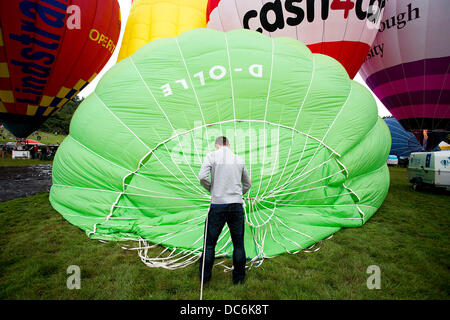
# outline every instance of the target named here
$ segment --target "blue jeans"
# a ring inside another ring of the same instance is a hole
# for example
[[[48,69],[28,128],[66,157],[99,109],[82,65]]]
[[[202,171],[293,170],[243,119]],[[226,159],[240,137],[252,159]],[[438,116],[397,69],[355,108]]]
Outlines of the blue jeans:
[[[233,273],[233,281],[240,281],[245,279],[245,272],[246,256],[244,246],[244,220],[245,220],[243,208],[241,203],[230,203],[232,204],[216,205],[212,204],[208,214],[208,221],[206,239],[204,270],[204,282],[209,281],[212,275],[212,269],[214,264],[215,254],[215,248],[219,237],[226,222],[228,225],[234,249],[233,252],[233,264],[234,268]],[[203,258],[202,254],[199,268],[200,278],[201,280]]]

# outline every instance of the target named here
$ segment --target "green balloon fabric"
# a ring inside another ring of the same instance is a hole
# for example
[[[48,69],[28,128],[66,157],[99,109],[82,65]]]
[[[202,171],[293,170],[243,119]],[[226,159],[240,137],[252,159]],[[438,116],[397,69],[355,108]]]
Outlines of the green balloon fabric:
[[[323,240],[343,227],[360,227],[374,215],[386,197],[389,185],[389,174],[386,163],[390,148],[390,133],[384,121],[378,117],[376,102],[368,90],[349,78],[344,68],[335,60],[324,55],[312,54],[308,48],[297,40],[286,38],[270,38],[253,31],[239,30],[226,33],[205,29],[197,29],[185,33],[178,37],[158,40],[148,44],[107,72],[91,95],[86,98],[74,115],[68,135],[57,152],[53,168],[53,184],[50,195],[51,205],[71,223],[84,230],[90,238],[106,240],[141,240],[168,248],[172,252],[190,254],[196,258],[202,253],[204,225],[211,197],[199,184],[198,174],[205,155],[215,150],[214,139],[222,134],[229,138],[232,150],[244,159],[252,180],[252,187],[245,197],[245,246],[247,257],[253,261],[287,252],[295,253]],[[228,228],[224,227],[216,248],[216,256],[231,256],[233,248]]]

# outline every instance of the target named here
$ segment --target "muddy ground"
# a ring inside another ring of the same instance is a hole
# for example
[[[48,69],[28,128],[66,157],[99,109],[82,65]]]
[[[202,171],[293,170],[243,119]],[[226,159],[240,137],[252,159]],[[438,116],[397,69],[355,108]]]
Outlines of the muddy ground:
[[[0,202],[11,200],[17,198],[30,196],[35,194],[49,191],[52,183],[51,175],[52,165],[35,165],[37,166],[19,167],[0,167]]]

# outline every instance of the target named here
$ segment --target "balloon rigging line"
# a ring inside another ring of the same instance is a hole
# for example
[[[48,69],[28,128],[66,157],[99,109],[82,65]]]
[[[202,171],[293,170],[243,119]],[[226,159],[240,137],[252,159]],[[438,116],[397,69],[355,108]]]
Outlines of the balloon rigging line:
[[[279,159],[279,148],[276,153],[276,159],[272,169],[271,176],[270,174],[269,182],[267,183],[265,188],[263,192],[263,196],[265,194],[271,182],[273,177],[275,174],[275,169],[276,165],[275,164],[278,163]],[[280,127],[278,127],[278,137],[280,137]],[[259,197],[259,192],[258,192],[255,197],[258,199]],[[306,141],[308,138],[308,136],[306,136]],[[264,172],[261,172],[261,176],[263,173]],[[265,149],[264,152],[266,151]]]
[[[272,190],[267,195],[263,197],[271,197],[275,196],[281,192],[285,191],[288,186],[294,181],[300,177],[307,174],[312,172],[317,169],[321,167],[326,163],[332,159],[330,159],[332,155],[333,154],[330,154],[329,159],[318,166],[314,168],[303,174],[302,174],[305,169],[308,168],[310,162],[305,166],[301,172],[297,175],[295,179],[291,179],[292,175],[287,179],[283,185],[276,188],[272,188]],[[301,161],[297,162],[297,165],[293,172],[296,170],[300,162]]]
[[[65,216],[74,217],[85,219],[105,219],[105,217],[91,217],[82,215],[70,214],[65,214],[62,216],[67,217]],[[109,205],[108,206],[109,208]]]
[[[271,91],[273,75],[274,63],[274,59],[275,43],[273,37],[271,40],[271,61],[270,76],[269,80],[267,96],[266,101],[264,116],[264,142],[265,144],[267,139],[266,134],[266,128],[267,112],[270,99],[270,95]],[[260,176],[260,180],[258,185],[258,189],[255,197],[258,198],[259,193],[262,182],[262,178],[265,167],[265,162],[266,148],[264,148],[263,155],[262,163],[263,165],[261,169]]]
[[[284,226],[290,230],[295,232],[308,238],[314,241],[315,242],[319,242],[316,240],[311,236],[305,233],[299,231],[286,225],[282,220],[280,217],[276,216],[275,215],[275,219],[281,223]]]
[[[270,211],[271,211],[271,215],[267,217],[269,218],[268,219],[264,221],[263,219],[260,219],[264,222],[261,224],[255,225],[251,224],[252,227],[256,229],[259,228],[263,227],[265,225],[269,222],[271,221],[275,214],[276,209],[276,201],[271,203],[275,204],[274,205],[274,208],[272,209],[266,207],[260,202],[258,202],[258,204]],[[261,211],[262,213],[262,210]]]
[[[253,228],[252,230],[251,228],[252,238],[256,247],[258,247],[258,242],[255,236]],[[250,216],[250,212],[245,212],[245,214],[247,217],[247,222],[246,222],[247,224],[251,223]],[[250,202],[249,206],[253,205]],[[244,206],[244,211],[246,211],[245,208]],[[251,208],[248,209],[251,210]],[[258,252],[257,255],[258,257]]]
[[[220,131],[222,134],[223,136],[224,134],[222,126],[221,114],[219,109],[219,105],[217,101],[215,103],[218,116],[219,121]],[[202,162],[201,160],[200,163]]]
[[[330,178],[339,174],[345,171],[344,169],[341,170],[336,172],[332,174],[318,180],[313,181],[302,185],[297,186],[299,187],[289,188],[285,188],[279,191],[277,191],[273,194],[277,195],[281,195],[277,192],[286,191],[295,190],[298,188],[306,186],[320,182],[326,179]],[[299,181],[304,181],[305,178]],[[296,179],[292,180],[293,181]],[[313,168],[312,170],[314,170]]]
[[[299,190],[294,192],[284,193],[283,196],[285,195],[292,194],[301,193],[314,190],[327,188],[329,186],[320,186],[318,187],[311,188],[309,189]],[[262,196],[261,200],[269,198],[274,198],[274,196],[268,195],[263,197]]]
[[[267,234],[267,228],[257,227],[259,228],[254,228],[252,229],[258,232],[260,246],[259,247],[260,251],[259,254],[264,260],[264,245]],[[258,205],[260,203],[255,203],[254,206],[256,209],[256,211],[262,222],[261,226],[266,224],[265,223],[265,222],[261,215],[262,210],[259,210]],[[270,218],[268,218],[269,224],[271,220],[271,218],[275,214],[276,206],[276,205],[275,205]],[[263,230],[264,228],[264,232],[263,234]]]
[[[188,198],[182,198],[172,197],[166,196],[168,197],[158,196],[154,196],[143,194],[127,192],[126,191],[125,195],[141,197],[146,198],[161,198],[178,200],[191,201],[201,201],[210,202],[210,200],[208,199]],[[134,186],[128,185],[127,186],[134,188]],[[143,190],[144,192],[144,189],[140,189]]]
[[[90,152],[102,159],[124,170],[130,172],[128,173],[132,173],[134,172],[121,166],[115,163],[110,160],[105,158],[83,144],[73,137],[74,136],[69,135],[70,138],[78,144]],[[135,173],[135,174],[143,177],[144,178],[148,179],[149,178],[145,176],[138,173]],[[182,184],[184,184],[183,182],[179,180],[176,176],[173,177],[177,178]],[[201,193],[203,194],[206,196],[208,195],[205,193]],[[187,187],[191,188],[190,186],[186,184]],[[176,186],[173,187],[177,188]],[[120,192],[121,191],[117,192],[120,193]]]
[[[277,230],[282,237],[298,246],[298,247],[303,248],[300,250],[296,252],[299,252],[305,249],[305,248],[300,245],[296,242],[284,236],[284,235],[279,229],[278,223],[275,221],[271,221],[273,220],[269,221],[269,227],[271,228],[271,223],[274,222],[275,222],[275,226],[277,227]],[[309,238],[315,242],[316,243],[318,242],[315,240],[310,236],[295,229],[291,228],[287,228],[297,233],[299,233]],[[284,225],[284,223],[279,219],[275,216],[276,219]],[[259,204],[267,209],[269,209],[263,205],[259,201]],[[267,217],[269,217],[265,212],[261,211]],[[283,245],[287,252],[292,253],[290,252],[289,252],[287,248]],[[271,230],[272,238],[273,236],[272,228]],[[274,239],[276,241],[275,242],[279,243],[279,242]],[[287,227],[286,224],[285,227]]]
[[[340,204],[330,205],[326,204],[316,205],[300,205],[288,204],[284,204],[283,206],[302,207],[343,207],[352,206],[356,206],[359,204]],[[271,201],[265,200],[261,200],[261,202],[267,202],[275,204],[273,203],[276,203]],[[307,214],[299,213],[299,215],[310,215],[312,214]],[[311,215],[315,215],[319,216],[321,215],[313,214]]]
[[[315,73],[315,59],[313,54],[312,57],[312,68],[311,77],[309,83],[308,88],[298,111],[296,117],[294,124],[291,128],[296,128],[299,119],[307,98],[309,95],[312,85]],[[280,182],[290,158],[290,155],[292,151],[294,132],[292,132],[291,135],[291,142],[289,146],[289,150],[287,158],[281,175],[277,183],[274,188],[276,188]],[[311,128],[308,129],[308,135],[309,133]],[[298,160],[301,161],[302,157]],[[265,193],[267,189],[268,188],[263,192]]]
[[[280,231],[279,223],[276,221],[272,220],[269,222],[269,226],[271,231],[272,240],[273,239],[284,248],[286,252],[292,254],[292,252],[283,244],[277,240],[274,239],[277,239],[273,236],[272,223],[275,223],[275,226],[278,233],[281,237],[288,241],[292,243],[296,246],[300,248],[301,248],[301,250],[294,252],[296,253],[301,251],[305,249],[304,247],[300,245],[295,241],[286,237],[283,232]],[[263,215],[264,213],[267,217],[267,214],[263,212]]]
[[[339,111],[334,118],[333,122],[331,124],[328,128],[326,132],[321,140],[324,141],[327,137],[330,131],[334,126],[334,125],[341,114],[343,110],[347,104],[352,93],[352,85],[350,85],[350,89],[346,99],[344,103],[341,107]],[[318,145],[313,156],[311,158],[300,174],[308,167],[311,162],[316,156],[319,149],[320,145]],[[296,168],[292,171],[288,179],[287,180],[281,187],[282,188],[286,185],[291,178],[300,162],[298,160]]]
[[[254,201],[249,201],[249,219],[248,223],[249,225],[253,225],[253,223],[259,224],[259,220],[258,219],[257,214],[259,214],[255,208],[255,204]],[[250,218],[252,215],[253,217],[254,223]]]
[[[145,87],[152,97],[154,101],[155,101],[161,112],[164,116],[166,120],[175,133],[175,129],[166,113],[165,113],[152,91],[147,84],[142,76],[135,63],[134,62],[132,57],[130,57],[130,60]],[[192,172],[193,172],[192,166],[189,163],[185,158],[185,160],[188,165]],[[182,146],[181,141],[179,139],[179,135],[176,135],[181,146]],[[181,147],[182,149],[183,156],[186,157],[184,152],[183,147]],[[186,177],[180,168],[179,168],[181,173]],[[197,187],[201,193],[203,191]],[[163,145],[167,148],[164,142]],[[192,185],[196,186],[196,183]],[[130,128],[129,130],[132,132]],[[167,171],[171,172],[170,170]],[[188,180],[190,179],[185,178]],[[123,125],[127,126],[124,124],[123,124]],[[164,164],[163,165],[165,168]]]
[[[379,170],[385,169],[385,167],[383,166],[380,167],[371,171],[367,172],[363,174],[358,175],[358,178],[363,177],[367,175],[371,174]],[[358,197],[359,200],[361,198],[355,194],[357,193],[353,193]],[[346,188],[352,191],[354,191],[347,187]]]
[[[182,230],[184,231],[180,232],[176,231],[168,234],[157,236],[159,237],[163,237],[172,236],[169,238],[164,238],[154,245],[150,246],[153,247],[163,244],[166,241],[176,236],[179,236],[188,232],[198,229],[202,227],[203,223],[192,226],[190,229]],[[229,229],[225,227],[225,230],[219,238],[218,241],[219,242],[229,233]],[[228,241],[218,250],[220,251],[224,249],[228,244],[231,240],[229,238]],[[198,220],[206,216],[206,214],[202,215],[202,216],[188,220],[191,221]],[[193,244],[194,245],[200,240],[204,237],[200,236]],[[195,252],[199,251],[199,249],[195,249],[195,250],[191,252]],[[156,226],[146,226],[149,227],[158,227]]]
[[[287,248],[281,243],[277,240],[276,239],[273,235],[272,222],[273,222],[271,218],[266,213],[262,211],[261,213],[267,216],[268,218],[268,226],[269,226],[272,239],[287,251]],[[275,225],[278,229],[278,225],[275,221]]]
[[[362,205],[357,204],[353,204],[333,205],[310,205],[312,206],[304,205],[293,205],[283,204],[280,206],[279,204],[278,208],[280,212],[281,211],[287,206],[300,207],[340,207],[349,206],[349,207],[353,206],[357,207]],[[298,215],[303,216],[313,216],[321,218],[322,217],[320,214],[314,213],[297,213]],[[269,210],[269,208],[265,207],[261,202],[267,202],[273,204],[276,202],[266,200],[262,200],[258,203]],[[335,219],[344,219],[348,220],[350,219],[359,220],[362,218],[353,218],[335,217]],[[373,208],[375,207],[368,206],[367,207]]]
[[[176,131],[173,125],[168,116],[163,109],[151,90],[148,85],[143,78],[142,75],[135,64],[131,55],[129,58],[136,71],[140,78],[142,82],[153,99],[161,112],[164,116],[166,120],[174,132]],[[179,144],[182,145],[180,140],[179,138],[179,134],[175,135],[175,136],[178,140]],[[185,159],[187,163],[191,170],[192,172],[193,170],[189,162]],[[184,157],[186,157],[185,156],[184,152],[182,152]],[[154,153],[153,151],[154,149],[149,153]],[[143,161],[142,159],[141,162]]]
[[[263,232],[262,228],[253,228],[252,231],[254,235],[256,232],[256,243],[258,250],[257,257],[261,257],[263,260],[264,256],[264,242],[266,235],[266,229],[263,235],[262,230]],[[252,203],[252,207],[255,213],[255,219],[259,225],[260,223],[256,217],[256,213],[261,220],[262,221],[264,221],[261,216],[258,208],[257,207],[256,203]]]
[[[168,169],[155,153],[151,154],[154,155],[157,160],[166,170],[169,173],[184,186],[188,188],[194,192],[194,194],[202,195],[203,196],[207,197],[208,195],[200,189],[189,179],[183,174],[185,176],[186,180],[190,181],[190,184],[187,183],[180,180],[172,171]],[[182,188],[176,186],[169,182],[165,179],[161,177],[160,178],[160,179],[172,186],[184,192],[186,192],[186,190],[180,189]],[[147,176],[143,176],[147,179],[151,181],[155,181],[154,180]],[[149,169],[151,169],[144,164],[142,164],[142,167]],[[142,173],[137,175],[142,176]]]
[[[288,162],[290,158],[290,154],[292,150],[293,139],[293,135],[292,133],[291,139],[291,143],[289,152],[283,167],[282,174],[281,172],[280,177],[274,187],[273,186],[269,193],[276,189],[279,184],[280,183],[283,176],[287,167]],[[298,162],[301,162],[303,158],[306,147],[308,145],[308,141],[310,129],[308,129],[308,134],[306,137],[303,147],[301,155]],[[264,189],[263,195],[266,194],[266,193],[274,175],[275,175],[274,168],[273,169],[270,178],[269,182],[266,186],[265,191]],[[293,169],[296,170],[296,169],[297,168]]]
[[[132,171],[117,164],[108,159],[105,158],[99,154],[94,151],[90,149],[82,143],[80,142],[71,135],[67,136],[74,141],[82,147],[84,148],[88,151],[102,159],[124,170],[124,171],[128,171],[130,174]]]
[[[204,190],[199,188],[195,182],[194,184],[194,180],[196,182],[197,179],[192,180],[187,178],[184,174],[183,170],[181,170],[181,169],[170,154],[170,152],[167,147],[167,142],[162,144],[165,148],[170,158],[175,165],[181,173],[190,183],[190,184],[194,185],[197,190],[202,194],[206,194]],[[178,137],[177,138],[179,142],[180,148],[181,146],[181,151],[183,155],[183,157],[186,163],[190,168],[191,172],[196,176],[196,175],[193,169],[190,165],[187,159],[183,148],[183,143],[182,145],[178,135]],[[157,131],[156,129],[155,131],[156,135],[161,139],[161,137]],[[197,150],[196,147],[195,142],[194,145],[195,150]],[[144,166],[150,170],[152,169],[148,167]],[[183,183],[183,185],[188,185],[187,183]],[[171,171],[170,173],[174,176],[175,176]],[[192,136],[192,132],[191,130],[191,134]],[[154,154],[156,153],[155,151]]]
[[[257,229],[253,228],[251,230],[254,242],[257,249],[257,256],[254,258],[260,258],[262,251],[262,256],[263,254],[263,249],[260,244],[260,238],[259,233],[260,235],[260,229]],[[257,221],[256,214],[255,216],[254,210],[252,210],[255,217],[256,222]],[[254,205],[252,202],[250,205],[252,209]]]
[[[170,199],[184,200],[197,201],[210,201],[208,197],[204,197],[200,199],[198,198],[189,198],[183,197],[181,198],[168,196],[166,197],[158,195],[154,196],[153,196],[146,194],[139,194],[127,192],[124,194],[129,195],[147,197],[151,198],[158,197]],[[147,189],[128,184],[124,184],[130,188],[132,188],[144,191],[151,193],[156,193],[165,195],[169,195],[169,193],[162,193]],[[185,190],[181,189],[180,190],[186,192],[184,193],[188,193]]]
[[[135,136],[135,138],[149,150],[151,150],[151,148],[140,139],[121,119],[117,117],[103,101],[97,94],[95,90],[93,93],[93,94],[100,102],[104,107],[118,122]]]
[[[346,189],[350,191],[351,193],[357,197],[359,203],[361,200],[361,199],[357,193],[349,187],[344,184],[346,183],[343,183],[342,186]],[[367,188],[365,189],[360,189],[363,190],[367,190]]]
[[[252,153],[252,145],[251,122],[249,122],[249,163],[250,161],[249,165],[250,177],[252,177],[252,164],[253,160]],[[251,183],[249,190],[248,189],[248,194],[251,194],[252,185]]]
[[[53,184],[52,187],[54,186],[59,187],[66,187],[75,189],[88,190],[103,192],[118,193],[120,193],[120,191],[116,191],[104,189],[89,188],[85,187],[72,186],[68,185],[58,184]]]
[[[194,148],[194,152],[197,156],[198,161],[199,165],[201,165],[203,161],[202,160],[200,157],[201,154],[200,153],[197,148],[197,141],[195,140],[194,131],[190,131],[190,135],[193,142]],[[184,114],[185,118],[187,122],[188,124],[189,122],[189,121],[185,113]],[[201,146],[203,147],[203,142],[202,140]],[[159,134],[158,135],[159,137]]]
[[[177,46],[183,63],[185,67],[186,72],[188,76],[192,89],[193,92],[198,105],[199,109],[202,119],[203,124],[206,124],[206,122],[201,105],[195,88],[193,82],[185,59],[178,41],[178,38],[176,37],[172,38],[174,39]],[[209,140],[208,133],[206,129],[206,136],[208,142]]]
[[[272,222],[274,221],[270,220],[268,224],[269,226],[272,239],[282,247],[284,248],[287,253],[288,251],[288,250],[286,246],[280,242],[274,237],[273,233]],[[278,223],[275,222],[275,225],[277,229],[278,233],[280,233],[281,234],[278,229]],[[264,212],[262,210],[262,214],[266,215],[267,218],[269,216]]]
[[[275,189],[275,188],[269,193],[271,194],[276,194],[282,191],[289,190],[291,190],[286,188],[295,181],[303,176],[307,175],[311,173],[315,170],[320,168],[324,165],[334,159],[330,157],[332,156],[330,153],[329,159],[323,162],[319,165],[315,167],[304,173],[303,172],[309,165],[309,163],[305,166],[301,172],[293,179],[291,179],[292,176],[281,186]],[[299,181],[303,181],[305,179],[303,179]],[[316,182],[320,181],[319,179],[318,181],[314,181]]]
[[[179,206],[161,207],[156,207],[159,209],[179,209],[197,207],[207,207],[210,205],[208,204],[198,204],[196,205],[187,205]],[[122,206],[117,205],[114,207],[119,208],[130,209],[134,210],[147,209],[155,209],[155,207],[140,207]]]
[[[200,189],[197,185],[197,183],[195,183],[185,175],[185,174],[177,164],[173,161],[172,157],[170,157],[172,161],[186,180],[187,180],[191,183],[189,184],[182,181],[168,168],[166,166],[159,158],[157,154],[157,152],[154,152],[150,155],[153,155],[167,171],[168,172],[184,186],[185,186],[192,190],[196,193],[208,196],[207,195],[204,190]],[[189,164],[185,156],[183,149],[182,148],[182,152],[184,156],[186,162],[191,169],[192,172],[194,173],[193,169]],[[142,163],[142,166],[150,170],[152,169],[148,167],[147,168],[146,164]],[[169,149],[168,151],[166,144],[163,144],[167,151],[170,155]],[[198,190],[193,190],[192,186],[196,189]],[[166,181],[165,179],[162,180]]]
[[[291,199],[284,199],[286,200],[281,199],[277,199],[278,202],[304,202],[312,200],[324,200],[324,197],[317,197],[315,198],[305,198],[297,200]],[[351,192],[347,192],[349,193],[344,193],[333,195],[327,195],[326,199],[330,198],[339,197],[346,195],[350,195],[354,194]]]
[[[201,228],[204,223],[203,222],[195,224],[188,229],[184,230],[181,232],[176,231],[171,233],[157,236],[158,237],[165,237],[173,235],[175,235],[167,239],[160,240],[160,242],[155,244],[154,246],[160,245],[164,242],[176,236],[179,236],[184,234]],[[219,243],[228,233],[228,228],[225,228],[225,233],[224,231],[218,240]],[[206,217],[206,214],[199,217],[190,220],[192,220],[192,221],[201,219],[202,218]],[[192,244],[194,245],[201,240],[203,236],[201,236]],[[229,241],[227,241],[224,246],[219,250],[221,250],[226,247]],[[159,227],[157,226],[142,226],[145,227]],[[199,249],[194,249],[197,250]]]
[[[250,122],[263,123],[265,122],[270,125],[286,129],[292,130],[304,136],[314,140],[334,154],[338,155],[340,157],[341,155],[337,152],[330,146],[326,144],[321,140],[309,134],[292,127],[268,121],[253,119],[230,119],[219,122],[215,122],[207,124],[203,124],[194,128],[187,130],[172,136],[161,142],[151,151],[153,152],[161,145],[170,141],[182,135],[185,135],[192,132],[192,131],[216,125],[224,124],[232,122],[242,123],[246,122]]]
[[[228,42],[228,38],[226,33],[223,33],[224,35],[226,47],[228,62],[228,64],[230,72],[230,81],[232,98],[233,114],[233,119],[236,119],[236,113],[235,96],[234,89],[233,76],[231,70],[231,59]],[[235,138],[237,136],[236,131],[236,122],[234,122],[234,134]],[[235,153],[237,153],[237,143],[235,143],[234,148]]]
[[[172,161],[180,172],[190,183],[192,185],[202,194],[206,195],[205,191],[199,188],[196,183],[187,177],[178,165],[171,156],[169,156]],[[186,157],[183,147],[183,145],[180,140],[179,136],[177,136],[183,157],[186,163],[187,164],[194,175],[195,177],[195,173],[192,167]],[[190,187],[188,183],[185,183],[179,180],[174,173],[167,168],[159,158],[156,154],[157,153],[156,151],[152,153],[157,159],[166,169],[170,173],[179,181],[185,186],[188,186],[191,190],[191,185]],[[166,143],[161,144],[163,145],[169,155],[170,155],[170,152],[167,147],[167,143]],[[150,170],[151,170],[151,168],[147,167],[144,163],[143,166]],[[160,137],[158,133],[158,137]]]

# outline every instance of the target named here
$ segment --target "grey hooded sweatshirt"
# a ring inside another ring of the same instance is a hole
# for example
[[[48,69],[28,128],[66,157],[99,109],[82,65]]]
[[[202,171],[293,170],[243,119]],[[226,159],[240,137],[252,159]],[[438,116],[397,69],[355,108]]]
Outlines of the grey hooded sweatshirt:
[[[243,160],[232,152],[229,148],[224,146],[215,151],[208,154],[204,160],[199,175],[199,179],[202,186],[211,193],[212,198],[210,203],[215,204],[243,203],[242,197],[251,187],[250,177],[246,168]],[[209,177],[211,174],[211,181]]]

